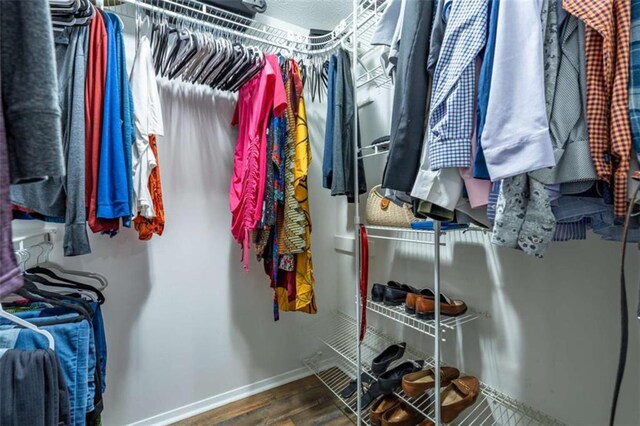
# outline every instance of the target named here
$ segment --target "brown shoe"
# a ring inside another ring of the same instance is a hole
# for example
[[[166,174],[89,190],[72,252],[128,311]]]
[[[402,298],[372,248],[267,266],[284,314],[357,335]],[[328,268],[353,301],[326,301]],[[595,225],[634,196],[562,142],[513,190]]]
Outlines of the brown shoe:
[[[479,393],[480,384],[477,378],[470,376],[466,376],[461,378],[453,380],[441,393],[441,418],[442,422],[447,423],[452,421],[464,410],[474,404]]]
[[[441,294],[440,303],[440,311],[442,315],[451,316],[458,316],[464,314],[467,310],[467,306],[463,300],[453,300],[446,296]],[[433,298],[423,297],[419,297],[416,302],[416,318],[424,320],[432,320],[435,316],[435,301]]]
[[[405,312],[413,316],[416,312],[416,302],[418,298],[423,297],[434,299],[435,295],[430,289],[426,288],[418,291],[420,292],[408,292],[406,296],[405,303]]]
[[[435,386],[435,373],[433,368],[427,370],[423,370],[405,375],[402,380],[402,390],[409,396],[415,398],[419,397],[425,392]],[[458,378],[460,373],[458,369],[451,367],[441,367],[441,386],[446,386],[454,379]]]
[[[382,417],[382,426],[413,426],[417,424],[420,420],[419,419],[409,406],[407,406],[404,402],[400,402],[398,406],[391,410],[388,410]]]
[[[424,420],[423,422],[418,425],[419,426],[435,426],[435,425],[432,421],[428,420]]]
[[[382,423],[382,416],[388,411],[396,408],[400,404],[400,400],[394,395],[384,395],[378,399],[374,402],[370,409],[370,423],[375,426],[380,426]]]

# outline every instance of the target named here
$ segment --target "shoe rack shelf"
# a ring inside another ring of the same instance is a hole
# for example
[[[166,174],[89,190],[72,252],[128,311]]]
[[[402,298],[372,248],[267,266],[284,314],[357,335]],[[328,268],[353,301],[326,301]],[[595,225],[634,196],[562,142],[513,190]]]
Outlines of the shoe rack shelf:
[[[355,322],[352,318],[339,312],[330,320],[331,324],[324,324],[313,331],[318,339],[330,349],[329,354],[322,353],[305,360],[305,364],[348,408],[352,412],[356,415],[356,393],[347,399],[340,397],[340,393],[357,375],[357,361],[356,356],[357,344],[354,338]],[[462,412],[452,425],[480,425],[485,426],[516,425],[520,426],[531,425],[562,425],[563,423],[520,402],[481,382],[481,393],[473,406]],[[365,337],[360,347],[362,371],[369,372],[372,360],[387,347],[397,341],[368,325]],[[434,392],[426,393],[418,398],[409,397],[399,388],[394,394],[423,416],[433,421],[435,408]],[[394,362],[389,368],[409,359],[425,360],[425,368],[432,368],[435,361],[408,345],[403,358]],[[369,409],[362,409],[361,416],[362,423],[369,424]]]
[[[404,304],[399,306],[387,306],[380,302],[375,302],[371,300],[367,300],[367,309],[380,315],[427,335],[435,338],[435,320],[423,320],[419,319],[414,315],[410,315],[405,312]],[[443,336],[447,331],[454,332],[458,327],[480,318],[488,317],[487,313],[479,313],[468,310],[465,314],[455,317],[442,317],[440,322],[441,332],[441,341],[446,341],[446,335]]]

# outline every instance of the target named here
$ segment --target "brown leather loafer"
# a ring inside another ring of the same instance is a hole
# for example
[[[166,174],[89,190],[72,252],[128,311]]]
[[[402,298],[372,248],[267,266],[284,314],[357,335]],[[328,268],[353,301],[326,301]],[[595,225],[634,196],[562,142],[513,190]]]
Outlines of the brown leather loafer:
[[[400,402],[395,408],[386,412],[382,417],[382,426],[414,426],[420,421],[416,414],[404,402]]]
[[[466,376],[461,378],[453,380],[441,393],[442,408],[441,409],[441,418],[442,422],[447,423],[452,421],[464,410],[474,404],[479,393],[480,384],[477,378],[470,376]]]
[[[428,289],[423,289],[418,292],[411,292],[407,293],[405,301],[405,310],[408,314],[413,315],[416,313],[416,302],[419,297],[424,297],[433,299],[435,296],[431,290],[427,288]]]
[[[402,390],[409,396],[415,398],[419,397],[425,392],[435,386],[435,373],[433,368],[427,370],[423,370],[405,375],[402,380]],[[458,369],[451,367],[442,367],[440,376],[441,382],[441,386],[447,386],[454,379],[458,378],[460,373]]]
[[[440,303],[440,311],[442,315],[449,316],[458,316],[464,314],[467,310],[467,306],[463,300],[453,300],[446,296],[441,294]],[[435,316],[435,299],[422,296],[417,299],[416,304],[416,318],[424,320],[432,320]]]
[[[375,401],[371,407],[370,412],[370,421],[372,425],[376,426],[380,426],[382,423],[382,418],[385,413],[390,410],[395,409],[399,405],[401,401],[394,395],[384,395]]]

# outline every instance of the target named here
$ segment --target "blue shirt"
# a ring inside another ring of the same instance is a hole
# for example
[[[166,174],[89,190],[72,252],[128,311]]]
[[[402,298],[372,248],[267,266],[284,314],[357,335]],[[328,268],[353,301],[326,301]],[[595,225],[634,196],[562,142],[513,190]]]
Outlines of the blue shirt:
[[[126,71],[122,72],[126,62],[124,58],[124,47],[122,41],[122,29],[118,19],[114,14],[104,13],[108,44],[105,88],[103,104],[103,124],[98,175],[97,202],[97,218],[108,219],[123,218],[123,225],[130,221],[131,212],[130,193],[132,186],[131,144],[132,122],[128,121],[129,133],[127,133],[127,116],[132,112],[130,91],[128,99],[121,88],[130,86],[121,80],[126,79]]]
[[[499,4],[499,0],[491,0],[490,13],[488,27],[488,35],[481,68],[478,85],[477,114],[476,149],[476,155],[473,166],[473,177],[479,179],[490,179],[481,143],[481,137],[486,118],[491,82],[494,54],[496,39]]]

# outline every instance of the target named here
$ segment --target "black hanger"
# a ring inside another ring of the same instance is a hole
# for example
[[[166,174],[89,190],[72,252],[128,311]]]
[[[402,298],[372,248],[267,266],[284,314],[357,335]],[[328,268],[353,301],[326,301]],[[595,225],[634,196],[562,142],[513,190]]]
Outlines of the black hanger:
[[[40,281],[36,281],[49,286],[63,288],[78,289],[91,292],[95,294],[98,302],[101,306],[106,299],[101,291],[90,285],[65,278],[59,276],[49,269],[37,266],[25,270],[28,274],[43,274],[60,282],[53,282],[45,280],[47,282]],[[42,278],[36,275],[34,275],[35,277]]]

